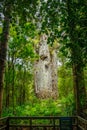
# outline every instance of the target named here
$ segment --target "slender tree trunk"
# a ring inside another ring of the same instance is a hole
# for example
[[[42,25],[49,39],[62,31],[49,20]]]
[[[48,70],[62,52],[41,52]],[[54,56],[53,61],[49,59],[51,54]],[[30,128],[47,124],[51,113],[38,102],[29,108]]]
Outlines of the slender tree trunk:
[[[9,8],[10,8],[9,5],[6,7],[5,6],[4,19],[3,28],[2,33],[0,39],[0,117],[2,112],[2,108],[3,94],[3,85],[4,77],[5,65],[6,59],[7,45],[8,40],[9,28],[10,21],[9,20],[9,11],[10,13]]]
[[[73,68],[72,66],[73,70],[72,68],[73,72],[73,86],[74,90],[75,104],[76,110],[76,114],[79,115],[80,111],[80,105],[79,92],[79,87],[78,83],[77,70],[75,65],[73,63]]]
[[[13,107],[13,114],[14,114],[14,91],[16,91],[14,89],[15,68],[14,68],[14,52],[13,52],[13,55],[12,55],[12,63],[11,64],[12,64],[12,107]],[[13,50],[14,51],[14,50]]]
[[[26,82],[26,68],[24,68],[23,77],[23,97],[22,95],[23,100],[22,98],[23,104],[26,102],[25,97],[25,91],[26,87],[25,89],[26,84],[25,86]]]
[[[10,93],[10,78],[11,72],[10,74],[11,69],[10,58],[10,53],[8,51],[7,58],[8,58],[7,61],[6,74],[5,75],[6,79],[5,83],[6,81],[5,86],[5,93],[6,97],[5,102],[6,102],[5,105],[6,108],[9,108],[10,103],[9,105]]]
[[[67,0],[67,4],[68,16],[68,20],[69,34],[71,41],[71,48],[70,46],[72,59],[73,69],[72,68],[73,72],[74,92],[75,98],[76,108],[76,112],[79,116],[83,110],[83,106],[84,108],[86,104],[86,93],[84,81],[83,65],[83,61],[82,57],[81,48],[78,41],[78,36],[75,29],[76,29],[76,24],[75,13],[75,9],[73,9],[73,2],[68,0]]]
[[[5,77],[6,80],[4,81],[6,82],[5,85],[5,96],[6,94],[5,99],[5,108],[9,108],[9,87],[8,80],[9,82],[8,78],[9,72],[8,73],[8,68],[6,68],[6,72]]]
[[[86,106],[86,92],[84,80],[84,76],[83,69],[82,70],[81,66],[77,65],[78,66],[74,65],[73,66],[73,73],[74,87],[75,100],[76,104],[76,111],[78,115],[82,115],[81,114]]]

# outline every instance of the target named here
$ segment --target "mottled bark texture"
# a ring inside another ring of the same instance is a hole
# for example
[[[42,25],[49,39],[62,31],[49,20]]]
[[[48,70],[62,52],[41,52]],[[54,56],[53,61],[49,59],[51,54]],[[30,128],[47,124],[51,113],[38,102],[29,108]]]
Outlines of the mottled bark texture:
[[[52,97],[52,98],[56,99],[58,94],[56,93],[58,93],[57,86],[57,59],[56,50],[53,50],[51,53],[49,47],[47,43],[47,37],[44,33],[42,36],[41,34],[40,40],[40,44],[39,42],[38,48],[39,60],[36,61],[34,66],[35,68],[35,72],[34,70],[35,76],[35,92],[37,96],[37,97],[44,98],[48,98]]]

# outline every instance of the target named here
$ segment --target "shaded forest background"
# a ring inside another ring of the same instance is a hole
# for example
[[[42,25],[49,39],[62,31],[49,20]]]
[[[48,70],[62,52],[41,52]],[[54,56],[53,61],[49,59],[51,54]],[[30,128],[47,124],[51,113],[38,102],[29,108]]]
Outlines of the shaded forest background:
[[[45,1],[39,0],[33,1],[24,0],[20,2],[20,0],[14,0],[13,2],[10,0],[7,0],[0,2],[1,13],[0,14],[0,73],[0,115],[2,112],[2,116],[11,116],[15,115],[20,116],[24,115],[28,116],[39,115],[53,115],[58,116],[82,114],[84,115],[87,114],[87,4],[86,0],[71,0],[71,2],[68,0],[64,0],[60,1],[56,0],[52,1],[52,0]],[[39,43],[40,35],[44,33],[48,36],[48,43],[51,53],[53,49],[56,49],[58,57],[58,91],[59,95],[57,101],[51,98],[47,99],[40,99],[36,97],[34,89],[34,70],[33,68],[35,60],[38,60],[39,56],[35,52]]]

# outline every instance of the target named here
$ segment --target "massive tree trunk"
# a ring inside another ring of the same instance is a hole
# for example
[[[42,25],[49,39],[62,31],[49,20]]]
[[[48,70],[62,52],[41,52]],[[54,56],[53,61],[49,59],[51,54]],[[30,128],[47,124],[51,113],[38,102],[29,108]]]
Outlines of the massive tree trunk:
[[[43,34],[40,39],[40,43],[38,48],[39,60],[35,62],[35,67],[34,65],[35,69],[35,91],[37,96],[41,98],[49,98],[47,97],[57,98],[57,92],[58,94],[57,87],[57,58],[55,50],[51,53],[50,52],[49,47],[47,43],[47,36],[44,34]]]
[[[10,24],[9,17],[10,9],[9,5],[6,5],[5,9],[4,10],[4,20],[2,33],[0,39],[0,117],[2,112],[2,108],[3,94],[3,84],[4,78],[5,64],[6,59],[7,45],[8,38],[9,28],[9,22]]]

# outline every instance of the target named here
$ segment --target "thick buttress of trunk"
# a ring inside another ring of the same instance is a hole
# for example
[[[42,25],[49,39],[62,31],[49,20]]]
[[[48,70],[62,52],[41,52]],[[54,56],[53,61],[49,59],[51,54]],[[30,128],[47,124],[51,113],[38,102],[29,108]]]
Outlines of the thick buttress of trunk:
[[[55,50],[52,51],[52,55],[49,48],[49,47],[47,43],[47,37],[44,33],[40,38],[40,43],[38,49],[38,53],[39,57],[38,61],[36,61],[34,66],[35,68],[35,92],[37,96],[37,97],[42,98],[53,98],[57,99],[58,94],[57,85],[57,55]]]
[[[4,17],[3,30],[1,35],[0,44],[0,117],[2,112],[2,108],[3,94],[3,85],[4,77],[5,65],[6,59],[7,45],[8,40],[9,26],[9,22],[10,24],[8,13],[10,11],[6,11],[8,12],[5,12]]]

